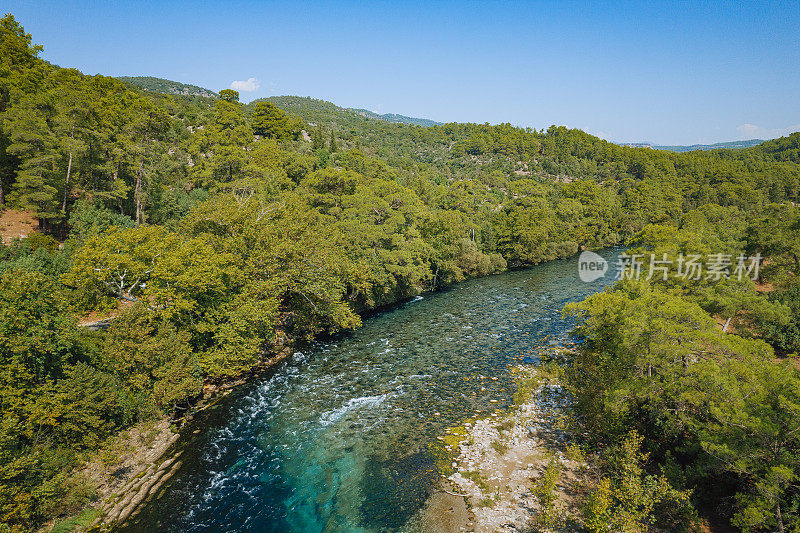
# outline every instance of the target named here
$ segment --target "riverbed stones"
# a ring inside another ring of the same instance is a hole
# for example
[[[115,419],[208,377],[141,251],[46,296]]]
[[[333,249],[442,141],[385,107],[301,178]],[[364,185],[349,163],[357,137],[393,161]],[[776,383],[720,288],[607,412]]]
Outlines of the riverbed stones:
[[[467,434],[457,448],[453,474],[447,477],[446,489],[453,493],[467,495],[464,499],[474,515],[463,527],[465,531],[484,533],[529,531],[538,503],[533,493],[533,483],[549,460],[550,454],[562,441],[562,435],[551,426],[559,403],[553,398],[559,387],[552,384],[545,384],[537,390],[527,402],[506,413],[496,412],[486,418],[464,424]],[[557,452],[556,456],[570,469],[579,466],[563,459],[563,455]],[[461,530],[439,529],[441,533]]]

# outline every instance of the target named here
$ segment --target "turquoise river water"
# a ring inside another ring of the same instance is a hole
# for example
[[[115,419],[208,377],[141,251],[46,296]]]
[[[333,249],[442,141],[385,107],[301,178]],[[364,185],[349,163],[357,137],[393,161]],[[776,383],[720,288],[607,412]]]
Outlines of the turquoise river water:
[[[124,532],[195,532],[218,531],[265,532],[364,532],[407,531],[439,480],[433,448],[446,427],[460,424],[466,418],[507,406],[515,389],[510,367],[521,361],[534,362],[542,349],[565,342],[572,324],[560,317],[563,306],[604,288],[608,278],[585,284],[578,279],[576,258],[462,283],[446,291],[428,294],[367,318],[359,330],[311,344],[273,372],[243,386],[205,412],[183,454],[184,465],[158,500],[151,501]],[[613,264],[616,251],[600,252]]]

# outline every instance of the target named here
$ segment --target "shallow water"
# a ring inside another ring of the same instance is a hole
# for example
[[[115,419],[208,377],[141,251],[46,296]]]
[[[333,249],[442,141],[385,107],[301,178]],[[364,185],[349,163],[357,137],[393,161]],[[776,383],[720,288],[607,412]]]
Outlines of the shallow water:
[[[187,446],[183,455],[184,464],[161,498],[148,504],[135,522],[126,525],[125,532],[175,531],[346,532],[401,531],[419,511],[440,477],[435,464],[436,437],[447,427],[460,424],[465,418],[507,406],[515,389],[509,368],[519,361],[534,362],[541,349],[564,342],[572,325],[561,317],[562,306],[603,288],[608,279],[585,284],[578,279],[576,258],[463,283],[447,291],[426,295],[366,319],[362,329],[310,345],[269,376],[245,385],[215,406],[202,420],[201,431]],[[616,251],[600,253],[612,262]]]

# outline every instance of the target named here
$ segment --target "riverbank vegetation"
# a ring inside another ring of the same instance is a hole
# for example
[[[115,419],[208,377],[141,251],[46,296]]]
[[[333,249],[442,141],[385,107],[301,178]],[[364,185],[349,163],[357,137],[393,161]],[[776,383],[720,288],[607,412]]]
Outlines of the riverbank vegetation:
[[[681,474],[678,490],[715,480],[730,507],[712,511],[732,517],[736,524],[767,528],[779,506],[790,517],[796,448],[788,413],[793,412],[794,366],[774,361],[773,345],[782,358],[798,351],[798,248],[799,134],[743,150],[676,153],[617,146],[577,130],[554,126],[544,131],[502,125],[452,124],[429,127],[388,123],[309,98],[281,97],[242,105],[235,90],[221,90],[217,97],[167,95],[144,91],[106,76],[91,76],[49,64],[11,14],[0,20],[0,204],[34,213],[43,230],[0,248],[0,531],[27,531],[56,516],[75,512],[92,499],[91,487],[76,487],[75,469],[117,432],[141,420],[183,412],[201,393],[204,382],[225,380],[247,372],[276,345],[359,326],[361,313],[472,277],[571,256],[581,249],[620,244],[633,236],[636,246],[656,250],[757,250],[769,258],[762,280],[775,289],[765,297],[753,285],[626,283],[575,308],[590,350],[576,360],[574,387],[596,445],[618,441],[635,427],[653,457]],[[92,332],[77,325],[89,312],[116,316],[108,331]],[[737,334],[720,332],[711,315],[731,320]],[[757,447],[763,438],[779,445],[780,453]],[[690,458],[712,457],[695,469],[688,468]],[[732,402],[722,402],[722,387],[731,387]],[[745,422],[728,423],[729,417],[748,414]],[[688,449],[675,443],[689,434]]]
[[[643,449],[648,475],[663,475],[659,494],[688,492],[692,498],[665,506],[641,507],[634,530],[660,527],[672,530],[689,528],[698,512],[717,523],[728,523],[744,531],[794,531],[799,527],[797,478],[800,458],[800,372],[797,365],[797,273],[795,260],[800,214],[793,207],[769,206],[764,213],[745,214],[733,207],[708,206],[685,213],[676,225],[649,225],[633,237],[631,253],[655,254],[660,259],[719,251],[731,255],[761,253],[767,257],[757,287],[751,279],[719,279],[706,275],[697,280],[659,274],[648,280],[623,279],[611,289],[566,307],[565,312],[578,318],[577,336],[583,343],[566,375],[575,400],[576,426],[588,433],[587,444],[605,458],[631,453],[625,446]],[[595,532],[621,527],[614,510],[624,511],[623,488],[612,488],[624,466],[612,460],[593,489],[591,502],[603,501],[605,511],[590,510]]]

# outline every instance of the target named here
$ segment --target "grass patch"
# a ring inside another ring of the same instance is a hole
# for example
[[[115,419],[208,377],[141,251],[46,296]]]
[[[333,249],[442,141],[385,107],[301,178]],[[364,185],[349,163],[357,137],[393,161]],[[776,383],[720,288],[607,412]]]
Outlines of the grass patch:
[[[442,436],[442,441],[446,445],[452,446],[454,448],[458,447],[460,443],[471,438],[468,429],[464,426],[457,426],[459,427],[449,428],[449,430],[446,434]]]
[[[527,402],[531,399],[538,388],[545,382],[557,379],[557,375],[543,365],[538,367],[517,367],[514,379],[517,389],[512,398],[513,405],[518,406]]]
[[[506,431],[510,431],[515,425],[515,420],[512,418],[508,418],[499,423],[495,426],[498,432]]]
[[[157,426],[158,420],[153,420],[143,424],[140,430],[139,440],[141,445],[149,447],[155,442],[156,438],[159,434],[159,429]]]
[[[509,450],[509,446],[506,444],[498,440],[491,442],[491,446],[498,454],[503,455]]]
[[[109,467],[119,462],[122,457],[131,453],[135,450],[135,446],[130,441],[128,433],[111,436],[106,442],[99,452],[99,458],[104,466]]]
[[[88,528],[100,514],[100,510],[93,508],[86,508],[78,515],[61,520],[56,523],[50,531],[50,533],[66,533],[71,532],[79,528],[83,530],[88,529]]]
[[[435,458],[435,463],[438,470],[442,475],[449,476],[455,472],[452,463],[459,451],[459,445],[466,440],[472,442],[472,437],[465,426],[456,426],[458,427],[448,428],[447,432],[431,445],[430,448]]]
[[[465,473],[462,473],[462,476],[474,482],[481,490],[484,494],[488,494],[492,492],[492,488],[487,479],[486,479],[477,471],[469,471]]]
[[[566,459],[577,462],[581,463],[585,461],[585,456],[584,452],[580,446],[576,443],[570,443],[566,448],[564,455]]]
[[[489,497],[484,497],[478,502],[479,507],[491,507],[495,504],[495,500]]]
[[[557,484],[563,472],[563,465],[552,455],[550,460],[534,484],[533,493],[539,504],[539,508],[536,514],[535,522],[538,527],[543,530],[549,530],[556,529],[563,521],[564,517],[562,511],[557,504],[558,502]]]
[[[531,372],[526,372],[522,375],[518,376],[515,380],[517,384],[517,390],[513,395],[512,402],[516,407],[529,401],[540,384],[542,380],[536,373],[535,370]]]
[[[516,373],[514,380],[517,386],[517,390],[512,397],[512,403],[516,406],[522,405],[531,399],[538,388],[544,383],[558,381],[563,371],[561,365],[556,362],[548,360],[542,360],[539,366],[535,367],[527,366],[520,366],[516,368]]]

